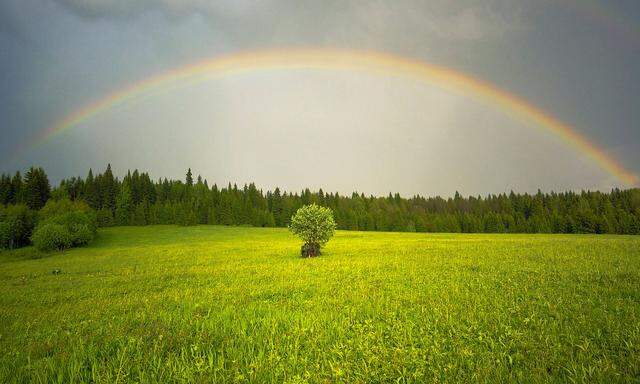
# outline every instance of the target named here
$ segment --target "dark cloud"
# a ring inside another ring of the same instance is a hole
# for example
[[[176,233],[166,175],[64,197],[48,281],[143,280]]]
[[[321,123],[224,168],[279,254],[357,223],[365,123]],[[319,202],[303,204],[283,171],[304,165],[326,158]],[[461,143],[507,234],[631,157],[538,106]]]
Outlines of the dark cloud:
[[[213,1],[197,0],[139,0],[135,1],[115,0],[54,0],[78,16],[91,19],[116,19],[137,17],[149,12],[160,12],[172,20],[196,14],[205,17],[213,26],[228,29],[235,35],[243,34],[254,39],[267,38],[278,39],[285,35],[293,39],[316,38],[345,39],[351,42],[365,40],[363,36],[383,42],[408,40],[414,41],[425,36],[459,40],[479,40],[499,37],[522,28],[526,20],[523,16],[523,6],[504,0],[470,0],[454,2],[439,0],[428,3],[415,0],[393,1],[350,2],[333,0],[236,1],[228,0]]]
[[[153,0],[132,0],[130,1],[124,0],[56,0],[55,1],[73,12],[77,15],[82,17],[91,19],[98,18],[128,18],[136,16],[145,11],[158,7],[159,3]]]
[[[21,26],[20,20],[21,16],[16,8],[14,3],[10,2],[5,3],[0,3],[0,36],[3,36],[7,39],[14,39],[21,43],[28,43],[28,38]]]
[[[7,0],[0,2],[0,115],[3,119],[1,151],[46,128],[70,112],[113,91],[153,75],[206,58],[244,50],[295,47],[334,47],[359,50],[370,49],[403,55],[441,65],[478,77],[525,99],[561,119],[628,164],[640,164],[639,92],[640,56],[621,42],[617,34],[561,3],[505,0],[397,0],[393,1],[285,0],[242,1],[238,0]],[[261,143],[230,148],[224,141],[242,134],[251,135],[257,125],[268,131],[287,126],[298,140],[289,143],[293,148],[311,134],[296,133],[294,127],[338,127],[350,136],[363,125],[379,131],[371,148],[382,148],[392,142],[395,146],[377,164],[385,173],[357,183],[374,189],[377,179],[405,191],[429,191],[435,182],[442,191],[455,184],[471,192],[495,191],[506,179],[515,189],[539,186],[606,187],[614,183],[590,167],[576,169],[575,153],[562,154],[563,148],[534,135],[526,143],[537,141],[541,147],[531,148],[517,141],[524,135],[502,111],[480,99],[477,105],[459,95],[452,99],[440,90],[428,97],[411,86],[403,86],[385,78],[356,86],[339,88],[353,80],[327,76],[323,82],[288,76],[285,83],[273,85],[274,77],[265,76],[234,85],[214,97],[224,83],[215,83],[197,95],[191,92],[166,95],[167,99],[151,98],[147,107],[128,114],[129,103],[69,132],[63,141],[49,143],[46,151],[25,152],[22,160],[0,167],[8,171],[34,162],[51,163],[59,176],[85,171],[76,159],[83,156],[94,167],[113,160],[129,135],[150,140],[149,145],[162,151],[144,150],[122,157],[120,167],[154,167],[154,174],[171,176],[184,166],[192,166],[205,157],[207,138],[214,138],[209,147],[226,153],[237,165],[223,163],[225,158],[207,158],[200,168],[212,161],[225,165],[201,170],[213,178],[221,174],[234,182],[234,175],[254,179],[251,156],[259,153]],[[162,147],[162,134],[169,143],[176,123],[189,139],[181,143],[190,157]],[[261,182],[294,180],[297,170],[291,169],[289,174],[268,174]],[[353,148],[360,158],[345,156],[339,162],[356,164],[370,154],[366,148]],[[550,160],[565,161],[553,176],[545,176]],[[344,189],[355,182],[341,172],[334,179]],[[420,164],[421,176],[411,180],[411,164]],[[638,15],[640,4],[629,1],[630,15]],[[531,184],[519,172],[521,168],[536,178]],[[431,139],[442,143],[406,149]],[[95,150],[96,138],[112,145]],[[173,153],[171,168],[166,164],[165,153]],[[283,113],[282,104],[288,104],[295,113]],[[276,104],[273,94],[286,89]],[[91,148],[81,154],[72,148]],[[333,171],[326,171],[327,180],[332,181]],[[253,111],[256,102],[265,109]],[[395,162],[406,168],[393,169]],[[273,169],[284,169],[277,161]],[[277,139],[271,146],[283,145]],[[357,114],[344,106],[351,105]]]

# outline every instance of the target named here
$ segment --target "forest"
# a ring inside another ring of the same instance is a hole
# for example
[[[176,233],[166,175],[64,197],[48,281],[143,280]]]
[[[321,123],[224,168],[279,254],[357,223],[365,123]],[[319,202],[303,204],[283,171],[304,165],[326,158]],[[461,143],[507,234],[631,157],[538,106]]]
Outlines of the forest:
[[[38,211],[50,200],[84,201],[94,212],[99,226],[116,226],[162,224],[192,225],[201,224],[242,225],[262,227],[286,227],[293,213],[301,206],[312,203],[331,208],[339,229],[370,231],[492,233],[585,233],[640,234],[640,189],[612,190],[608,193],[596,191],[545,193],[539,191],[535,194],[519,193],[464,197],[457,193],[450,198],[416,196],[405,198],[396,193],[381,197],[354,193],[344,196],[336,192],[314,191],[287,192],[276,188],[272,191],[264,191],[253,184],[217,186],[199,176],[195,177],[189,169],[184,180],[152,179],[147,172],[130,171],[121,179],[115,176],[109,164],[104,172],[95,174],[89,169],[87,176],[64,179],[56,187],[52,187],[43,168],[32,167],[23,176],[19,171],[12,175],[4,174],[0,175],[0,202],[3,206],[0,217],[14,206],[22,206],[27,210]]]

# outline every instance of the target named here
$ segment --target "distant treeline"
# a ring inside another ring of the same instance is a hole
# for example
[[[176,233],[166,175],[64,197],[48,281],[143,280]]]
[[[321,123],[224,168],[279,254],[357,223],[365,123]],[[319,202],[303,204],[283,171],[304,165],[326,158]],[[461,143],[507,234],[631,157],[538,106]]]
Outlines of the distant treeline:
[[[240,187],[230,184],[224,187],[209,184],[199,176],[194,180],[190,169],[184,181],[163,179],[153,182],[147,173],[132,171],[120,180],[113,175],[109,165],[104,172],[95,176],[90,169],[86,178],[76,177],[62,180],[58,187],[51,189],[46,175],[41,168],[31,168],[23,178],[19,172],[12,176],[3,174],[0,179],[0,202],[4,205],[25,204],[34,211],[42,208],[48,199],[83,200],[97,212],[98,223],[102,226],[122,225],[173,224],[185,225],[210,224],[287,227],[292,214],[302,205],[313,203],[332,208],[339,229],[372,231],[526,233],[597,233],[640,234],[640,189],[614,190],[608,193],[598,192],[565,193],[507,194],[463,197],[457,192],[453,198],[415,196],[411,198],[403,198],[399,194],[377,197],[354,193],[348,196],[305,189],[300,193],[284,192],[278,188],[266,192],[251,184]]]

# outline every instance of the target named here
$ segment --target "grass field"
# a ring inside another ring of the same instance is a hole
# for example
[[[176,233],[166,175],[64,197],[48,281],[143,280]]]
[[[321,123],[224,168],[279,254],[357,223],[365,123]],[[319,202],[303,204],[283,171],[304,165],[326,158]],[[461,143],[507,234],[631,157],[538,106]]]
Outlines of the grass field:
[[[640,237],[539,235],[465,235],[338,232],[319,259],[299,259],[299,243],[286,230],[208,226],[186,227],[157,226],[103,229],[91,247],[35,257],[32,249],[0,253],[0,382],[289,382],[551,382],[640,382]]]

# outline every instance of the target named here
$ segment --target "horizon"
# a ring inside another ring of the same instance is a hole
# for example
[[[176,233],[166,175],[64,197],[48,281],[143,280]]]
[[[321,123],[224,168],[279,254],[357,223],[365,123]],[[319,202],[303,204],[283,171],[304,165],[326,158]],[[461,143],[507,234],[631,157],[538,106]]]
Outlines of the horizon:
[[[567,190],[547,190],[537,189],[533,191],[527,191],[511,190],[499,192],[491,192],[479,194],[470,194],[463,191],[457,190],[448,195],[434,194],[418,194],[408,195],[395,191],[389,191],[385,193],[376,194],[358,190],[344,191],[330,190],[322,186],[314,187],[303,187],[299,189],[287,189],[279,185],[267,186],[258,184],[253,181],[228,181],[220,182],[203,176],[191,168],[186,167],[193,172],[194,185],[198,177],[202,178],[203,183],[207,182],[210,191],[215,184],[219,190],[227,189],[229,185],[237,187],[241,189],[252,184],[262,193],[274,192],[277,187],[283,194],[299,196],[307,189],[313,194],[317,194],[321,190],[326,194],[338,194],[342,197],[349,197],[355,193],[366,198],[385,198],[397,195],[408,200],[415,198],[433,199],[440,198],[446,200],[453,199],[457,193],[461,198],[486,198],[496,196],[509,196],[510,194],[535,196],[539,193],[545,195],[573,193],[577,194],[597,192],[608,194],[614,191],[636,190],[640,188],[636,186],[625,188],[613,187],[609,190],[593,190],[587,189]],[[116,181],[121,182],[128,174],[132,174],[136,171],[140,174],[147,174],[154,184],[160,184],[166,179],[170,182],[176,182],[185,183],[186,172],[181,176],[157,176],[149,171],[133,168],[118,172],[112,167],[112,172]],[[101,169],[90,168],[82,175],[67,176],[57,180],[49,178],[52,189],[58,188],[63,180],[68,181],[73,178],[86,179],[90,170],[94,177],[104,173],[108,166]],[[7,175],[12,178],[18,171],[24,177],[29,168],[42,168],[48,176],[46,168],[34,165],[27,169],[10,172],[0,172],[0,175]]]

